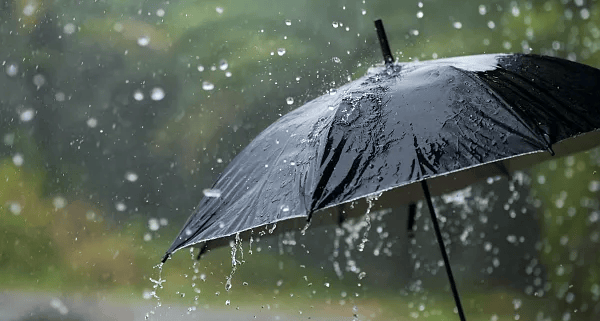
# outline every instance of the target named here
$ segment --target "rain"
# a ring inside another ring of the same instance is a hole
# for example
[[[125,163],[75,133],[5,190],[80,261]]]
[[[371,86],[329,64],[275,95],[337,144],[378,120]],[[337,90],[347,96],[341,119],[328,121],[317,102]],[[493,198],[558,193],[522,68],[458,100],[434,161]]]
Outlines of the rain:
[[[424,197],[408,205],[393,191],[316,211],[309,222],[303,217],[261,224],[270,215],[286,216],[297,212],[296,204],[285,201],[285,180],[280,180],[275,198],[250,200],[272,205],[275,213],[256,213],[257,226],[214,242],[202,242],[173,254],[163,265],[161,257],[204,197],[225,207],[233,190],[214,185],[228,166],[257,135],[290,112],[319,97],[344,97],[343,85],[384,67],[373,20],[383,19],[395,61],[411,62],[488,53],[528,53],[552,56],[600,68],[600,5],[595,1],[385,1],[254,1],[251,6],[242,0],[206,2],[147,1],[91,2],[75,6],[65,2],[8,0],[0,11],[0,192],[0,254],[1,320],[255,320],[459,320]],[[471,185],[443,194],[435,194],[432,199],[468,320],[596,320],[600,315],[600,267],[597,250],[600,245],[600,151],[597,147],[504,174],[492,173]],[[305,159],[286,153],[259,160],[262,171],[282,168],[282,176],[309,172]],[[367,96],[355,100],[344,113],[332,104],[322,106],[325,113],[342,116],[341,126],[351,126]],[[320,144],[326,130],[304,140],[305,147]],[[317,184],[319,178],[306,176],[293,184]],[[288,142],[280,138],[269,140],[269,146],[285,146]],[[407,221],[413,204],[415,217],[411,230]],[[197,230],[184,228],[183,233],[193,238]],[[218,221],[212,229],[229,228]],[[290,124],[288,136],[298,135]]]

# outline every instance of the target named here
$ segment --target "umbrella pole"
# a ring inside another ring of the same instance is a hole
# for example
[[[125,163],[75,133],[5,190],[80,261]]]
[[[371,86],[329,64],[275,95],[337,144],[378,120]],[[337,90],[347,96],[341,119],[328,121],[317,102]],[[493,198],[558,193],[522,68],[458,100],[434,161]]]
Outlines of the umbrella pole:
[[[425,180],[422,180],[421,182],[425,197],[429,210],[438,242],[444,262],[445,267],[450,284],[451,288],[458,312],[461,321],[466,321],[459,295],[455,282],[451,268],[449,260],[442,237],[434,207],[431,200],[431,196],[429,192],[428,186]]]
[[[385,31],[382,20],[380,19],[379,19],[374,22],[376,27],[378,37],[382,52],[386,66],[390,66],[393,62],[394,59],[392,54],[391,51]]]

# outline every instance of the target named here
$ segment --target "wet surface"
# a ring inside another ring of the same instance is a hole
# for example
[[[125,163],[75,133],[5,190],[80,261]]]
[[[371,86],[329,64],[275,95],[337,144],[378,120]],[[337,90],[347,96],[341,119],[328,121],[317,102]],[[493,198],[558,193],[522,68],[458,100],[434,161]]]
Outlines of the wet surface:
[[[316,211],[428,178],[439,177],[462,170],[521,155],[544,151],[553,153],[552,145],[564,139],[600,129],[600,70],[561,59],[529,55],[482,55],[395,65],[391,68],[376,68],[363,77],[338,89],[335,93],[318,98],[284,116],[264,131],[230,163],[211,189],[220,191],[219,197],[204,197],[168,252],[200,242],[229,236],[242,231],[288,219],[307,217]]]

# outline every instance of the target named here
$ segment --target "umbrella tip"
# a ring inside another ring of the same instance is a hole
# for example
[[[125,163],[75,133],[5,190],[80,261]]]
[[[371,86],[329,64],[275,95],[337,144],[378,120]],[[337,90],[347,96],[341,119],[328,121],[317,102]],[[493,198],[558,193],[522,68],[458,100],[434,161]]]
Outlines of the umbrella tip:
[[[165,263],[169,258],[171,255],[170,251],[169,253],[168,251],[163,257],[161,260],[161,263]]]
[[[379,41],[381,47],[384,60],[386,66],[390,66],[393,62],[394,61],[385,31],[382,20],[378,19],[374,21]]]
[[[547,147],[547,151],[552,155],[550,156],[555,156],[555,154],[554,150],[553,150],[551,145],[548,145]]]

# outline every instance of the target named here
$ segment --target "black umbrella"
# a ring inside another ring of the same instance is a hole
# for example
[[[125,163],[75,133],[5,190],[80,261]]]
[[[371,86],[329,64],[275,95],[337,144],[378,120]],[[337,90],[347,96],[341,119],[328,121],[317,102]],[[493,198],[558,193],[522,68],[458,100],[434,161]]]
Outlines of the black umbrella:
[[[306,220],[336,220],[336,216],[312,217],[314,212],[396,188],[394,199],[398,202],[412,202],[425,196],[461,320],[465,319],[430,195],[438,194],[470,184],[479,179],[511,171],[538,162],[556,154],[560,156],[590,148],[600,143],[600,70],[581,64],[557,58],[522,54],[490,54],[408,63],[394,63],[381,22],[377,20],[376,24],[386,66],[376,68],[363,77],[339,88],[336,94],[322,96],[285,115],[261,133],[231,162],[212,187],[214,194],[204,197],[163,258],[163,262],[176,250],[199,243],[219,245],[229,241],[228,237],[270,224],[303,226]]]

